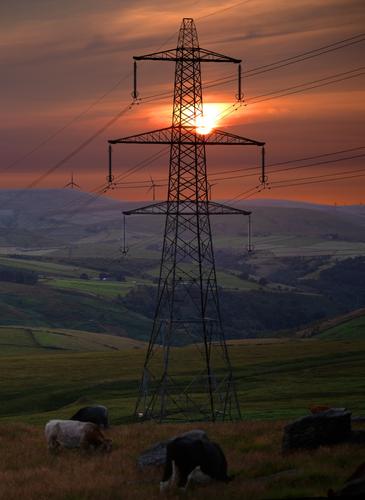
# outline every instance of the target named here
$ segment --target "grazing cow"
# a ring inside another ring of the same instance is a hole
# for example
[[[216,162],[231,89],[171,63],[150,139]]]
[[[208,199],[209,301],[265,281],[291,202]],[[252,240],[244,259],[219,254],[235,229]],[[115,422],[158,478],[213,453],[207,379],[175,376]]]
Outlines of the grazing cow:
[[[188,436],[180,436],[168,443],[165,467],[163,477],[160,486],[160,491],[162,492],[176,485],[180,488],[186,489],[190,482],[206,483],[212,479],[219,481],[227,482],[231,480],[227,473],[227,463],[223,452],[219,445],[206,439],[193,439]]]
[[[55,452],[59,450],[60,447],[69,448],[79,448],[84,451],[96,450],[108,452],[111,451],[112,443],[111,439],[106,439],[96,424],[88,422],[82,422],[70,420],[50,420],[45,427],[45,434],[49,451]]]
[[[105,406],[99,405],[84,407],[79,410],[72,416],[70,420],[74,420],[82,422],[92,422],[100,427],[109,428],[109,423],[108,410]]]

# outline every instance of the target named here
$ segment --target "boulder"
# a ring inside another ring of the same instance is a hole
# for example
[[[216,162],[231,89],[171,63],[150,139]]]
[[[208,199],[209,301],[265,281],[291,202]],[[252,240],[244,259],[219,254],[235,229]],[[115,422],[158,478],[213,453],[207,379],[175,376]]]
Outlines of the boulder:
[[[204,439],[208,440],[208,437],[204,430],[195,429],[176,436],[174,436],[168,440],[155,443],[155,444],[143,452],[141,454],[138,458],[137,461],[138,466],[142,468],[148,466],[163,466],[166,461],[166,448],[169,442],[170,442],[177,437],[185,437],[193,439],[191,440]]]
[[[324,445],[331,445],[350,440],[352,435],[351,426],[351,412],[343,408],[332,408],[327,410],[303,417],[291,423],[285,427],[282,444],[282,449],[284,452],[302,449],[314,449]]]

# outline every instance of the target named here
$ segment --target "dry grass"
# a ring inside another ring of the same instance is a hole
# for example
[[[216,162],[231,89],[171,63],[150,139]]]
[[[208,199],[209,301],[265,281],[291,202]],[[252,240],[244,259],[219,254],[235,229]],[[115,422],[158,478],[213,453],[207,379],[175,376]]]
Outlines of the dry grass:
[[[108,455],[81,455],[77,450],[63,450],[57,457],[48,454],[42,428],[20,424],[1,424],[0,429],[0,499],[8,500],[23,499],[29,500],[58,499],[68,500],[93,499],[146,499],[151,500],[160,498],[159,490],[160,470],[140,471],[136,465],[136,459],[140,452],[155,442],[194,427],[194,425],[174,425],[140,424],[114,427],[106,433],[113,439],[114,445],[112,453]],[[229,485],[213,484],[189,492],[185,497],[200,499],[247,499],[276,498],[323,495],[329,487],[338,488],[363,459],[363,449],[357,446],[343,445],[331,448],[324,447],[314,452],[305,452],[283,456],[280,451],[283,422],[268,422],[253,421],[231,424],[201,424],[210,437],[221,444],[227,456],[230,472],[237,475]]]

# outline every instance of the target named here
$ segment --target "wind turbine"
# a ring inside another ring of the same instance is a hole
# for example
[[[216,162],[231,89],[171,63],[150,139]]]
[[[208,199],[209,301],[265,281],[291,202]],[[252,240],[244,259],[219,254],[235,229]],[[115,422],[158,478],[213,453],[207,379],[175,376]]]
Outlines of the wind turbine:
[[[209,201],[211,201],[212,197],[212,188],[216,185],[218,184],[216,183],[211,183],[207,182],[208,186],[209,197]]]
[[[147,192],[150,192],[152,189],[152,196],[154,202],[156,199],[156,187],[162,187],[163,185],[156,184],[152,177],[150,175],[150,179],[151,185],[148,189]]]
[[[76,188],[81,189],[81,188],[78,184],[74,182],[73,171],[71,174],[71,181],[64,186],[64,188],[68,188],[68,187],[72,189]]]

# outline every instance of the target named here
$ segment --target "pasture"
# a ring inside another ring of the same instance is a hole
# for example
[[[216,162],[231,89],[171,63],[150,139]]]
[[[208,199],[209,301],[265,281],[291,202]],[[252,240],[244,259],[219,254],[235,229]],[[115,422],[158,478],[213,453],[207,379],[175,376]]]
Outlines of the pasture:
[[[99,274],[95,270],[84,267],[70,265],[33,259],[16,258],[6,257],[0,257],[0,265],[9,266],[16,269],[31,271],[41,274],[51,276],[57,276],[74,277],[84,273],[88,274],[91,277],[95,277]]]
[[[292,340],[281,340],[267,341],[255,340],[230,342],[230,354],[237,382],[238,393],[244,419],[290,419],[305,414],[309,405],[316,404],[350,408],[354,414],[365,414],[365,402],[363,396],[365,388],[365,341],[329,340],[322,341],[314,339]],[[117,424],[128,422],[133,411],[139,379],[144,359],[145,350],[136,344],[133,349],[105,350],[101,352],[66,352],[61,349],[51,350],[42,349],[35,353],[24,354],[24,349],[20,349],[17,355],[16,346],[12,347],[12,354],[0,356],[0,421],[20,421],[35,424],[42,424],[50,418],[69,416],[83,402],[97,402],[110,408],[112,423]],[[191,347],[171,349],[171,359],[175,369],[177,379],[187,377],[198,370],[196,350]],[[107,344],[107,336],[99,334],[100,343]],[[89,351],[90,347],[84,346],[84,350]],[[63,340],[61,335],[57,341]]]
[[[109,500],[160,499],[159,484],[162,474],[161,469],[141,470],[136,465],[137,456],[151,444],[196,427],[191,424],[172,425],[142,424],[115,426],[105,433],[108,437],[113,439],[113,450],[109,455],[93,454],[81,454],[76,450],[62,450],[57,456],[48,454],[42,427],[11,423],[0,425],[0,446],[2,451],[0,459],[0,473],[2,480],[0,491],[0,500],[16,500],[23,498],[29,500]],[[284,498],[326,495],[328,488],[337,489],[363,460],[363,450],[360,446],[340,445],[330,448],[326,446],[311,452],[299,452],[283,456],[280,450],[282,431],[285,421],[251,421],[247,422],[201,425],[211,439],[220,443],[226,455],[230,474],[235,474],[234,480],[227,484],[215,483],[189,491],[184,497],[198,499],[247,500]]]
[[[0,359],[0,476],[2,480],[0,500],[17,500],[22,497],[31,500],[111,500],[158,499],[162,469],[140,471],[135,462],[141,452],[156,442],[193,428],[203,428],[212,439],[220,443],[226,453],[230,473],[236,476],[230,484],[213,484],[192,490],[185,497],[194,499],[253,500],[257,499],[325,495],[328,488],[340,488],[344,481],[363,460],[363,447],[346,444],[314,451],[281,455],[282,430],[286,422],[308,413],[307,407],[312,404],[347,406],[356,415],[365,413],[364,391],[365,369],[365,341],[298,339],[237,340],[230,343],[230,353],[236,375],[243,418],[242,422],[183,424],[129,423],[144,357],[144,347],[133,341],[115,338],[115,342],[127,342],[122,350],[89,351],[95,343],[106,343],[111,339],[107,335],[65,331],[35,330],[34,335],[40,342],[57,342],[60,349],[48,350],[41,346],[23,347],[30,339],[29,328],[1,328]],[[48,454],[43,433],[44,424],[51,418],[68,418],[81,406],[94,402],[104,404],[109,408],[112,426],[105,434],[115,442],[110,455],[81,454],[76,450],[63,450],[56,456]],[[198,369],[192,347],[173,348],[171,355],[181,378]],[[186,355],[191,359],[188,369],[182,361]],[[5,344],[13,341],[11,353]]]
[[[345,339],[345,338],[354,340],[359,339],[365,339],[365,315],[360,317],[353,319],[343,324],[338,325],[328,329],[322,332],[318,337],[322,339]]]
[[[119,296],[124,296],[133,288],[139,285],[150,286],[154,285],[150,281],[139,279],[130,279],[130,278],[122,282],[97,280],[97,279],[92,280],[74,279],[49,279],[42,282],[46,285],[56,289],[75,291],[96,296],[100,296],[111,299],[115,299]]]
[[[116,351],[131,348],[140,348],[145,346],[145,343],[137,340],[105,334],[97,334],[92,332],[72,331],[74,330],[21,327],[8,327],[0,326],[0,349],[1,355],[28,354],[36,354],[49,353],[53,351],[68,352]]]

